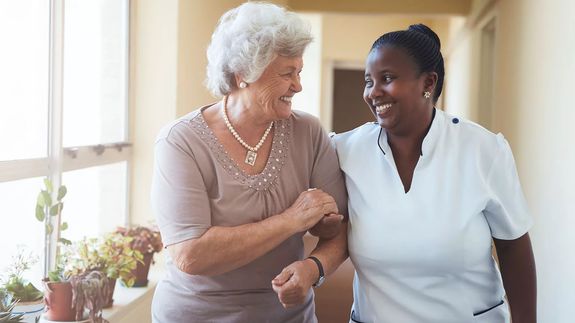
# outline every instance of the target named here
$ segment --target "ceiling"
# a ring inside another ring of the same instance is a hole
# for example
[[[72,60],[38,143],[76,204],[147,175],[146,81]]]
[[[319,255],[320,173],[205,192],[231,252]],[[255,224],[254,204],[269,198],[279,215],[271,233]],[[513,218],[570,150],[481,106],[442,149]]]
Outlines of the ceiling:
[[[469,14],[473,0],[287,0],[287,6],[292,10],[302,12],[322,12],[343,13],[366,14],[385,14],[432,15],[452,15],[465,16]]]

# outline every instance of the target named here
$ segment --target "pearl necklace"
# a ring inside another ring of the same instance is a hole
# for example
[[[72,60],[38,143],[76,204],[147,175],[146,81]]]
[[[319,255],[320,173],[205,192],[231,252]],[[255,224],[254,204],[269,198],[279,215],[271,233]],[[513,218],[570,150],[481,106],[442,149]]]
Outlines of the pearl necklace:
[[[226,125],[228,129],[235,138],[243,147],[247,149],[246,157],[245,158],[244,163],[251,165],[249,166],[254,166],[257,158],[257,152],[261,147],[265,141],[275,122],[272,121],[257,144],[253,147],[248,145],[240,136],[231,124],[227,116],[227,111],[226,113],[227,106],[227,102],[228,96],[225,96],[223,103],[223,118]]]

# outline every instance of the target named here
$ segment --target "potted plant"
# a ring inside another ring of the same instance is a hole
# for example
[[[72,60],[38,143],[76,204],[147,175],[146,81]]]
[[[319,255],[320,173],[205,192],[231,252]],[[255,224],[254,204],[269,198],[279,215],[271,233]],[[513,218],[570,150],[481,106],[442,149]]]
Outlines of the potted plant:
[[[148,285],[148,275],[151,264],[153,261],[153,253],[162,251],[163,245],[159,230],[153,227],[137,226],[130,228],[125,228],[121,227],[117,228],[116,232],[124,236],[132,238],[131,245],[133,249],[137,250],[143,254],[143,262],[139,263],[134,271],[136,279],[133,287],[143,287]]]
[[[38,321],[45,307],[43,297],[43,293],[23,277],[24,272],[30,269],[38,260],[32,253],[27,251],[19,246],[16,256],[12,256],[12,261],[6,271],[6,276],[3,282],[3,288],[6,292],[11,294],[14,299],[18,301],[13,310],[14,314],[22,315],[22,321],[34,323]]]
[[[109,290],[113,289],[113,286],[107,276],[101,271],[94,270],[89,272],[78,275],[74,275],[70,277],[70,281],[72,288],[73,298],[72,302],[75,309],[75,320],[82,320],[84,315],[84,310],[88,310],[89,320],[90,322],[97,323],[107,322],[102,316],[102,310],[106,306]]]
[[[18,301],[12,297],[12,294],[3,289],[0,289],[0,322],[5,323],[10,323],[23,322],[23,315],[14,314],[13,311]]]
[[[84,241],[80,241],[65,247],[62,251],[62,257],[67,259],[65,266],[59,267],[50,273],[46,283],[45,301],[49,310],[46,314],[47,319],[54,321],[80,321],[85,319],[85,311],[88,311],[88,318],[90,322],[106,322],[102,317],[102,311],[107,301],[107,296],[112,288],[112,284],[106,275],[100,270],[96,270],[92,265],[92,258],[87,257],[83,250],[86,250]],[[83,261],[77,261],[78,257],[78,253],[82,253]]]
[[[72,276],[76,276],[86,272],[94,271],[98,271],[104,274],[109,281],[110,288],[105,290],[106,301],[104,305],[104,309],[113,305],[113,294],[115,287],[116,280],[120,279],[122,283],[127,286],[131,286],[135,283],[135,278],[132,272],[136,268],[138,263],[142,261],[143,257],[140,252],[131,248],[131,238],[112,233],[109,233],[99,238],[86,238],[72,245],[72,251],[68,259],[68,268],[67,273]]]
[[[68,227],[66,222],[59,223],[62,210],[64,206],[63,199],[67,193],[66,187],[62,185],[55,190],[51,181],[47,177],[44,181],[45,188],[38,194],[35,214],[37,219],[45,225],[45,234],[46,256],[50,249],[52,234],[57,233],[56,263],[54,269],[49,270],[46,257],[45,277],[43,280],[45,289],[44,294],[44,300],[47,309],[46,318],[52,321],[78,321],[84,319],[85,310],[89,311],[90,322],[101,322],[103,292],[107,290],[108,282],[107,278],[87,270],[83,271],[76,270],[69,264],[64,268],[64,259],[67,259],[72,251],[70,241],[60,236],[60,232],[65,231]],[[58,225],[60,230],[54,231],[54,225]],[[54,223],[56,218],[58,222]]]
[[[63,199],[67,193],[67,188],[63,185],[54,190],[53,184],[49,178],[44,178],[44,188],[38,194],[35,210],[35,215],[36,219],[44,224],[45,256],[44,278],[43,280],[45,292],[44,293],[44,301],[47,309],[46,318],[52,321],[71,321],[75,320],[76,316],[72,301],[73,296],[71,283],[64,274],[60,253],[62,247],[70,244],[70,241],[59,236],[60,232],[66,230],[68,226],[65,222],[59,225],[60,230],[58,232],[56,254],[56,261],[55,268],[50,269],[48,265],[48,255],[51,248],[55,218],[59,220],[64,206]]]
[[[102,308],[111,306],[115,279],[120,278],[127,286],[133,284],[133,278],[131,272],[142,258],[141,253],[134,251],[130,248],[130,239],[116,235],[98,239],[85,239],[72,245],[70,241],[59,236],[57,237],[58,245],[56,249],[56,267],[50,271],[45,267],[46,276],[43,280],[45,288],[44,299],[47,307],[46,318],[52,321],[71,321],[84,319],[84,311],[88,309],[91,322],[102,322]],[[45,188],[39,193],[36,206],[36,218],[45,224],[45,230],[46,250],[50,249],[51,236],[54,231],[54,217],[59,220],[64,205],[62,200],[67,192],[66,186],[61,186],[55,191],[50,179],[44,179]],[[67,223],[63,222],[59,227],[58,234],[68,228]]]

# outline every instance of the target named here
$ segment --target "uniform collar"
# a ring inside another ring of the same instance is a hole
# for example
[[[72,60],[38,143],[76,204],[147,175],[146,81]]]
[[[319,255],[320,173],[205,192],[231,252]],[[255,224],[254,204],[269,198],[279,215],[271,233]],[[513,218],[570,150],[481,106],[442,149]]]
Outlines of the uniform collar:
[[[434,117],[430,128],[423,141],[422,146],[422,157],[424,158],[431,157],[441,134],[445,120],[445,114],[440,110],[434,107]]]
[[[440,110],[434,107],[434,115],[431,126],[424,139],[422,145],[422,150],[421,157],[426,158],[431,157],[439,137],[445,121],[445,114]],[[385,155],[391,155],[391,149],[388,143],[387,138],[387,134],[384,128],[380,128],[378,139],[378,143],[379,147],[384,154]]]

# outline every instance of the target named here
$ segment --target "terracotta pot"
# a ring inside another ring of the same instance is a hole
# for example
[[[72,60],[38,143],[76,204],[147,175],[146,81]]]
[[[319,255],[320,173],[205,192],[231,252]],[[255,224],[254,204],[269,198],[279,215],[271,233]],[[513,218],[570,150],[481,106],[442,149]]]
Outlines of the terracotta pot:
[[[45,314],[46,318],[51,321],[75,321],[75,310],[72,306],[72,299],[73,295],[71,283],[69,282],[46,282],[46,289],[44,293],[44,300],[47,310]]]
[[[109,308],[113,306],[113,296],[117,279],[112,279],[108,278],[109,288],[107,293],[105,296],[106,301],[106,305],[102,308]]]
[[[136,280],[133,286],[134,287],[144,287],[148,285],[148,275],[152,260],[153,260],[153,253],[147,253],[143,255],[143,260],[144,264],[140,263],[137,264],[137,268],[131,272],[135,275],[136,279]]]

